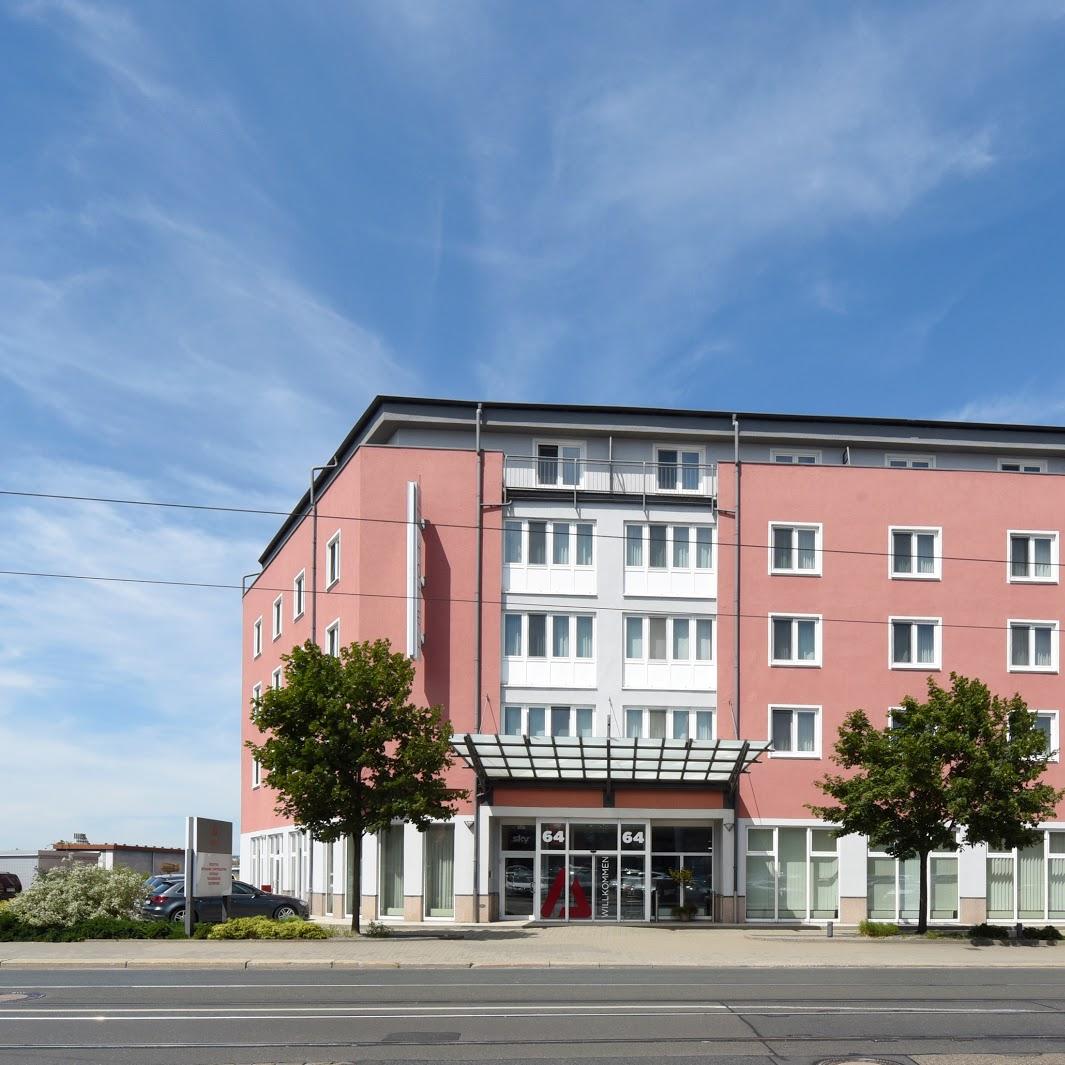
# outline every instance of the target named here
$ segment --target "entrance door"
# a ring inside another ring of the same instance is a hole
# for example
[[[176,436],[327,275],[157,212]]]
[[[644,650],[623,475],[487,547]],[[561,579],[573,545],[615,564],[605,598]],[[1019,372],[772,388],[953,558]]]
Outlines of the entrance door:
[[[533,900],[535,859],[533,855],[503,856],[503,903],[502,912],[504,917],[531,917],[533,913]]]

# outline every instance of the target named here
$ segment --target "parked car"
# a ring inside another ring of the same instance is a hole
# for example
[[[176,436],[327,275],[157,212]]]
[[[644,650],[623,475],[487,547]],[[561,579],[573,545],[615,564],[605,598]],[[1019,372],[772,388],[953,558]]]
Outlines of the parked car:
[[[233,881],[229,904],[229,917],[265,916],[277,919],[298,916],[306,919],[309,915],[307,904],[298,898],[259,890],[241,881]],[[180,922],[184,920],[186,904],[184,878],[183,877],[159,893],[148,896],[140,906],[141,916]],[[222,900],[215,898],[196,898],[193,903],[196,922],[213,922],[223,920]]]
[[[21,881],[18,875],[13,873],[0,872],[0,900],[8,900],[13,898],[22,892],[22,886]]]
[[[182,873],[173,873],[169,874],[155,874],[147,878],[146,883],[146,894],[158,894],[177,883],[183,881],[184,877]]]

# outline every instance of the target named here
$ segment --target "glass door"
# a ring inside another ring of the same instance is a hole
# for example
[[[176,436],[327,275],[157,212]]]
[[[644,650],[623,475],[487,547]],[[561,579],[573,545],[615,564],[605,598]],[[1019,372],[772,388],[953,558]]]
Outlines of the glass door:
[[[404,916],[403,853],[404,839],[404,825],[393,825],[390,829],[379,835],[380,914],[384,916]]]
[[[683,825],[653,825],[651,832],[652,853],[651,857],[652,887],[657,892],[657,909],[660,920],[672,917],[674,907],[685,907],[692,917],[713,918],[712,863],[712,827],[708,824]],[[691,875],[690,884],[672,875],[673,871],[688,871]]]

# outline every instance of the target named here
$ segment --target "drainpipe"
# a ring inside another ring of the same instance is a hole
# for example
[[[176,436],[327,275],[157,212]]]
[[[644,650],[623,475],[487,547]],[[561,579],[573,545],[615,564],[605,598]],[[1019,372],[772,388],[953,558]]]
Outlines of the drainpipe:
[[[734,594],[733,673],[734,677],[733,718],[736,739],[741,740],[740,721],[741,668],[740,663],[741,641],[740,627],[741,623],[741,499],[740,425],[738,416],[734,414],[732,419],[734,438],[735,503]],[[732,791],[731,800],[733,816],[733,922],[738,924],[738,885],[739,851],[738,801],[739,775]]]
[[[317,605],[318,583],[317,577],[318,555],[317,545],[318,541],[318,525],[317,502],[315,495],[315,480],[318,473],[337,467],[338,461],[335,455],[326,465],[313,467],[310,476],[310,501],[312,521],[311,612],[310,638],[312,643],[317,644]]]
[[[481,443],[481,426],[484,406],[479,402],[476,409],[475,432],[475,448],[477,455],[477,530],[476,553],[476,606],[474,648],[475,704],[475,732],[480,735],[482,728],[482,662],[483,534],[483,517],[484,455]],[[481,807],[481,802],[477,782],[474,789],[473,813],[474,845],[473,869],[474,885],[474,922],[480,923]]]

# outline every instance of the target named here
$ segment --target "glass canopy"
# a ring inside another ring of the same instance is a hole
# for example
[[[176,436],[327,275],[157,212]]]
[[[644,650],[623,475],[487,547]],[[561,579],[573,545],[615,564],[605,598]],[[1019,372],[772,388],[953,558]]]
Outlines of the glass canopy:
[[[488,734],[464,734],[453,737],[453,751],[486,780],[514,780],[633,782],[666,782],[728,786],[769,747],[768,741],[667,739],[604,737],[535,737]]]

